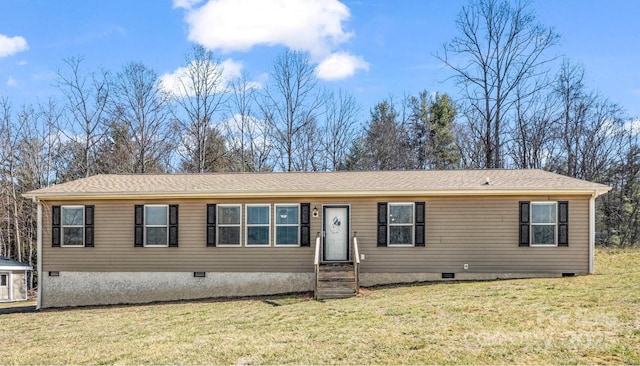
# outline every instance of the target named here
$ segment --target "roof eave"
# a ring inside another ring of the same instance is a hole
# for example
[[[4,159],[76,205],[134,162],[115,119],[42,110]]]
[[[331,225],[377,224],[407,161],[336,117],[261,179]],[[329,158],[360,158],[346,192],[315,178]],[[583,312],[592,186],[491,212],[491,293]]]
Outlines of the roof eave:
[[[307,197],[311,198],[340,197],[367,197],[382,196],[389,197],[428,196],[438,197],[455,196],[510,196],[533,195],[592,195],[599,196],[608,192],[612,188],[605,186],[596,188],[562,189],[490,189],[440,190],[377,190],[355,191],[346,190],[341,191],[246,191],[184,192],[141,192],[79,193],[51,193],[35,194],[25,193],[23,197],[36,200],[87,200],[150,199],[183,198],[191,199],[216,197],[217,198],[290,198]]]
[[[0,266],[0,271],[6,271],[23,270],[30,270],[34,269],[30,266]]]

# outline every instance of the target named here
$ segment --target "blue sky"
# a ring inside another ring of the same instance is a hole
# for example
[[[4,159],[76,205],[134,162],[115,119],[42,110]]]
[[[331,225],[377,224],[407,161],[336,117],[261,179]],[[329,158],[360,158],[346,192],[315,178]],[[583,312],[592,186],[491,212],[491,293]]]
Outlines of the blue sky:
[[[0,94],[8,97],[14,106],[41,101],[60,94],[53,85],[63,59],[73,56],[84,56],[87,71],[102,67],[117,72],[126,62],[139,61],[153,68],[161,75],[172,74],[185,63],[184,56],[194,41],[212,49],[226,65],[229,79],[243,70],[258,81],[264,81],[275,56],[286,47],[305,49],[317,64],[323,85],[350,91],[362,106],[364,119],[374,104],[392,95],[398,98],[407,93],[415,94],[424,89],[458,95],[455,86],[444,80],[451,75],[432,55],[456,35],[455,18],[466,1],[404,0],[354,1],[314,0],[303,3],[299,0],[147,0],[85,0],[81,1],[27,0],[1,0],[0,5]],[[542,23],[555,28],[562,38],[559,46],[553,50],[555,55],[564,55],[585,66],[588,85],[624,108],[628,117],[640,117],[640,0],[612,0],[602,1],[580,0],[545,1],[537,0],[532,5]]]

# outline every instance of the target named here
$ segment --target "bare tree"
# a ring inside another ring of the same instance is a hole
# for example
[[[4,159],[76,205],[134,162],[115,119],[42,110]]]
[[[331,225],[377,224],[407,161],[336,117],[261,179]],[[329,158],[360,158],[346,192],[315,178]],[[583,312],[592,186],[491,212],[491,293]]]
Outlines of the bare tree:
[[[135,162],[136,158],[135,151],[136,150],[133,136],[128,124],[122,121],[115,120],[109,123],[107,134],[98,147],[97,152],[99,158],[97,162],[97,171],[102,174],[110,174],[131,173],[135,171]]]
[[[208,126],[202,131],[204,143],[199,149],[205,149],[201,152],[198,150],[197,154],[189,155],[183,158],[181,162],[180,171],[185,172],[204,172],[229,171],[229,163],[226,149],[224,136],[214,127]],[[201,171],[200,167],[204,167]]]
[[[133,158],[133,165],[130,172],[140,173],[163,172],[169,170],[172,151],[175,145],[174,141],[176,137],[174,131],[171,127],[172,122],[169,96],[159,86],[157,72],[140,63],[131,63],[124,66],[122,71],[118,73],[115,84],[111,107],[111,112],[113,120],[126,125],[129,136],[133,142],[127,145]]]
[[[243,73],[239,78],[231,82],[231,93],[228,103],[228,112],[229,116],[226,120],[227,137],[230,153],[231,169],[235,171],[272,171],[269,161],[273,147],[270,140],[271,135],[270,126],[263,120],[259,120],[256,116],[255,104],[259,86],[250,80],[247,74]]]
[[[557,152],[558,141],[557,137],[561,132],[558,123],[558,107],[557,98],[546,88],[543,92],[537,93],[528,98],[517,98],[514,107],[514,117],[515,123],[510,134],[512,141],[510,151],[511,158],[516,168],[525,169],[543,169]]]
[[[56,181],[57,160],[57,152],[60,148],[58,121],[61,117],[61,112],[54,100],[50,99],[46,105],[40,105],[37,110],[29,106],[24,106],[17,115],[17,122],[20,126],[14,151],[16,166],[12,177],[14,188],[11,198],[13,202],[15,234],[22,246],[22,260],[37,268],[37,209],[34,203],[21,197],[24,192],[45,187]],[[34,272],[31,270],[29,281],[31,289],[34,285],[35,281]]]
[[[596,93],[588,91],[584,83],[584,72],[583,67],[564,60],[558,75],[554,90],[560,104],[561,111],[559,121],[561,150],[553,162],[553,168],[564,174],[586,180],[599,180],[602,173],[610,165],[623,136],[621,112],[620,107]]]
[[[20,176],[24,171],[26,162],[21,162],[20,150],[25,132],[34,123],[35,113],[31,106],[23,106],[16,116],[12,114],[10,102],[3,97],[0,101],[0,108],[2,115],[2,125],[0,126],[2,138],[2,197],[3,220],[6,225],[3,240],[7,256],[15,258],[19,261],[23,261],[24,250],[23,241],[24,227],[22,217],[24,201],[20,195],[23,182]]]
[[[629,247],[637,245],[640,241],[640,143],[637,128],[632,120],[625,132],[625,137],[623,143],[619,147],[617,154],[618,158],[606,171],[605,182],[612,187],[612,191],[605,195],[597,201],[598,214],[596,218],[596,239],[598,243],[605,246],[620,247]]]
[[[183,159],[182,167],[191,172],[206,172],[220,169],[220,161],[224,156],[224,144],[222,139],[208,139],[219,134],[214,123],[214,117],[221,109],[226,100],[226,86],[223,79],[223,68],[212,52],[197,44],[191,49],[186,58],[186,66],[180,69],[177,79],[174,99],[179,108],[173,112],[175,117],[180,124],[182,135],[181,148]],[[219,144],[223,142],[221,146],[210,146],[214,144]]]
[[[326,134],[323,127],[318,122],[315,118],[303,125],[297,134],[293,135],[293,144],[296,148],[296,152],[292,160],[293,170],[298,171],[327,171],[327,161],[322,137]]]
[[[436,56],[454,71],[454,77],[460,85],[469,110],[466,114],[472,125],[470,130],[481,143],[484,155],[483,167],[490,168],[502,167],[503,163],[502,149],[506,122],[517,98],[525,98],[529,95],[517,95],[516,90],[524,84],[535,84],[538,77],[546,72],[544,66],[554,58],[545,57],[545,53],[558,42],[559,36],[550,28],[545,27],[538,23],[535,15],[529,8],[529,3],[525,1],[510,2],[505,0],[477,0],[462,9],[456,22],[458,30],[462,34],[443,46],[443,54]],[[534,92],[542,85],[527,88],[529,94]]]
[[[335,171],[344,169],[350,148],[357,137],[359,127],[357,119],[361,109],[352,95],[345,91],[340,90],[336,93],[331,93],[328,97],[325,104],[325,129],[323,145],[328,162],[328,169]]]
[[[44,146],[42,153],[41,181],[39,186],[33,188],[40,188],[47,187],[60,180],[59,175],[60,167],[59,156],[59,152],[61,148],[61,135],[59,127],[61,124],[60,120],[62,119],[63,111],[54,98],[49,98],[46,104],[39,104],[38,123],[38,135]]]
[[[1,160],[1,196],[1,205],[2,215],[0,219],[0,255],[12,257],[17,250],[17,257],[20,258],[20,251],[15,249],[17,239],[14,239],[16,231],[12,219],[12,193],[15,188],[14,180],[13,178],[16,164],[14,152],[16,145],[16,126],[14,122],[9,99],[5,97],[0,97],[0,138]]]
[[[288,50],[277,57],[270,75],[272,83],[265,88],[260,105],[262,117],[270,126],[272,134],[271,139],[278,154],[277,163],[283,171],[292,171],[301,147],[296,145],[296,141],[301,141],[296,137],[305,131],[309,132],[314,130],[306,128],[308,124],[315,123],[318,119],[323,100],[317,90],[317,79],[315,75],[315,70],[307,55],[299,51],[292,51]]]
[[[105,71],[92,72],[87,74],[80,68],[84,59],[78,56],[63,60],[68,70],[65,72],[59,69],[58,74],[57,86],[66,98],[66,114],[70,125],[61,126],[61,130],[76,148],[77,156],[73,157],[75,165],[71,170],[78,176],[68,176],[67,179],[86,177],[94,174],[95,152],[96,147],[104,136],[105,130],[104,122],[107,109],[107,104],[110,93],[109,72]]]

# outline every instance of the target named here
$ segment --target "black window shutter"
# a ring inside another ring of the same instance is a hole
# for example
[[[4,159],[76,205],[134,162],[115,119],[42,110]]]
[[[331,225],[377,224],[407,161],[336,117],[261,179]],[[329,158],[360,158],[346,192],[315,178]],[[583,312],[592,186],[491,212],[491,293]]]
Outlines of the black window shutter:
[[[559,201],[558,204],[558,246],[569,246],[568,235],[568,201]]]
[[[310,247],[310,203],[301,203],[300,206],[300,246],[305,247]]]
[[[377,210],[377,217],[378,215],[377,224],[378,227],[377,232],[377,247],[387,247],[387,202],[379,202],[377,205],[378,209]]]
[[[206,246],[211,247],[216,247],[216,204],[207,204],[207,220],[206,218],[207,223]]]
[[[60,247],[61,245],[61,206],[52,206],[52,247]]]
[[[178,247],[178,205],[169,205],[169,240],[168,247]]]
[[[530,211],[530,201],[520,201],[519,204],[519,246],[524,247],[530,246],[530,219],[529,215]]]
[[[415,234],[414,232],[415,238],[415,246],[425,247],[425,202],[415,202]]]
[[[135,228],[134,235],[134,247],[144,247],[144,205],[135,205],[134,216],[134,224]]]
[[[85,247],[94,247],[94,205],[86,205],[85,208],[85,229],[84,227],[85,233]]]

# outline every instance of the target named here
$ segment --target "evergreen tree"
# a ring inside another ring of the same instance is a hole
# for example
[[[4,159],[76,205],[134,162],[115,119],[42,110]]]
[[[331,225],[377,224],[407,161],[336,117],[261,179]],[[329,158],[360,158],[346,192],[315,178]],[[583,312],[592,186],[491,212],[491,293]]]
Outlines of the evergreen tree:
[[[416,168],[423,169],[450,169],[458,167],[460,163],[460,156],[458,148],[455,143],[452,130],[457,111],[455,106],[447,94],[440,95],[436,93],[435,98],[431,98],[426,90],[420,93],[418,97],[410,97],[411,114],[411,143]]]

